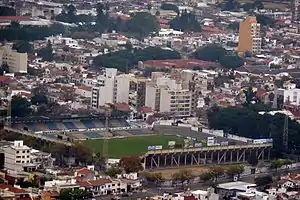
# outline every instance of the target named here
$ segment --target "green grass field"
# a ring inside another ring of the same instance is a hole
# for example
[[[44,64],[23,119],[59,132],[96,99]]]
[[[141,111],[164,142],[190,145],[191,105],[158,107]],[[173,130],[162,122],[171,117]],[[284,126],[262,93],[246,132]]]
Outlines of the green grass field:
[[[140,136],[130,137],[119,139],[108,139],[108,156],[111,158],[119,158],[123,156],[131,156],[135,155],[137,156],[147,152],[147,147],[150,146],[162,145],[164,149],[168,147],[168,141],[176,141],[176,143],[181,144],[183,143],[183,139],[175,136],[155,135],[151,135],[153,136]],[[94,139],[92,140],[85,140],[83,143],[87,146],[94,152],[102,152],[103,150],[103,140],[101,139]]]

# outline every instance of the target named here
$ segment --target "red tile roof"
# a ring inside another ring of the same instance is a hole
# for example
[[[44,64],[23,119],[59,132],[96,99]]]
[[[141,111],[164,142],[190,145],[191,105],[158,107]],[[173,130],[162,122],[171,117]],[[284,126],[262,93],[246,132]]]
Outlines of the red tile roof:
[[[169,20],[164,19],[160,19],[157,21],[161,24],[168,24],[169,22]]]
[[[31,21],[31,17],[29,16],[0,16],[0,21]]]
[[[10,186],[11,185],[1,184],[0,185],[0,191],[1,189],[3,190],[7,190],[13,193],[18,194],[26,194],[29,193],[25,191],[25,190]]]
[[[103,179],[92,180],[88,181],[78,182],[78,185],[81,187],[90,188],[88,187],[100,186],[104,185],[108,183],[111,183],[112,181],[108,179],[105,179],[101,178]]]
[[[3,83],[7,83],[11,81],[12,80],[11,77],[7,76],[0,76],[0,82]]]
[[[139,112],[146,113],[152,113],[153,112],[151,108],[149,107],[141,107],[140,109],[139,107]]]
[[[78,86],[78,90],[79,89],[87,91],[92,91],[92,87],[86,86]]]
[[[78,175],[87,175],[91,173],[92,171],[86,168],[81,168],[83,169],[80,169],[76,171]]]
[[[113,105],[117,110],[122,111],[130,111],[130,108],[128,104],[122,103],[114,103]]]

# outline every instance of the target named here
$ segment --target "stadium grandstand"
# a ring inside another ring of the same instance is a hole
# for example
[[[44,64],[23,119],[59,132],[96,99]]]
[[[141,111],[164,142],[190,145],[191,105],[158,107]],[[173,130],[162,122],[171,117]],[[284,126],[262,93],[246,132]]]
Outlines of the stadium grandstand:
[[[80,116],[72,116],[70,117],[65,117],[53,118],[43,117],[21,118],[13,119],[11,122],[11,127],[15,129],[23,130],[31,132],[53,132],[58,131],[56,132],[65,131],[85,131],[102,130],[106,130],[105,123],[105,116],[90,116],[84,117]],[[116,117],[112,116],[108,122],[108,128],[113,130],[124,129],[131,126],[124,117]]]
[[[106,117],[103,115],[94,115],[84,116],[72,115],[68,115],[57,117],[48,117],[42,116],[36,117],[16,118],[12,118],[10,125],[4,128],[9,131],[32,136],[42,138],[46,140],[54,141],[58,140],[70,142],[74,140],[99,139],[106,137],[118,136],[131,135],[125,131],[136,127],[137,129],[136,125],[132,125],[126,120],[126,116],[119,113],[114,113],[112,112],[109,118],[108,123],[106,128]],[[121,132],[118,133],[119,129]],[[122,134],[122,130],[124,133]]]

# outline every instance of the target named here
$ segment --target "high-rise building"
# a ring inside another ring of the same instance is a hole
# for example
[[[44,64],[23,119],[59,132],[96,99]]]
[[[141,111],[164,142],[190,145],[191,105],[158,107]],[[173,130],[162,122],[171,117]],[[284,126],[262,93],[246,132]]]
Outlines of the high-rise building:
[[[150,107],[155,111],[160,112],[164,112],[173,114],[177,116],[188,116],[192,115],[192,93],[189,89],[185,89],[182,87],[182,83],[164,76],[162,77],[154,75],[151,83],[147,83],[146,88],[145,106]]]
[[[0,49],[0,65],[5,64],[7,64],[9,68],[9,72],[12,73],[20,72],[21,73],[27,73],[28,61],[28,57],[27,53],[19,53],[6,46],[2,46]]]
[[[105,74],[98,77],[97,80],[97,85],[98,86],[94,87],[93,86],[91,103],[93,108],[99,108],[100,106],[104,106],[107,103],[128,103],[129,99],[129,88],[130,78],[129,76],[125,74],[117,75],[117,69],[111,68],[106,68]]]
[[[293,0],[292,3],[293,1],[292,10],[292,18],[295,22],[296,21],[300,20],[300,0]]]
[[[257,23],[256,17],[252,17],[248,16],[240,23],[239,32],[238,52],[240,56],[243,56],[245,52],[255,53],[259,53],[261,50],[261,45],[262,39],[260,36],[260,25],[261,24]]]

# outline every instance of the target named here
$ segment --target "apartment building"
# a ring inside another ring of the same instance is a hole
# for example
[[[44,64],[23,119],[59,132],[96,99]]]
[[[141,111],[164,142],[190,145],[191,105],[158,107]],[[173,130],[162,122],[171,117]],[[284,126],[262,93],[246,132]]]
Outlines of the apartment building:
[[[146,89],[145,106],[149,107],[153,110],[157,112],[165,112],[173,114],[177,116],[188,116],[192,115],[192,98],[193,94],[188,88],[184,89],[182,86],[182,82],[177,80],[171,79],[165,76],[159,77],[155,74],[152,78],[152,82],[146,84]]]
[[[300,18],[300,0],[293,0],[292,3],[293,1],[292,10],[292,18],[294,21],[298,21]]]
[[[13,144],[4,146],[3,145],[2,150],[4,153],[4,165],[5,169],[15,171],[31,171],[35,169],[36,167],[35,165],[31,163],[31,148],[23,144],[23,141],[14,141]]]
[[[117,69],[111,68],[106,68],[105,74],[98,77],[97,80],[97,86],[92,88],[92,101],[91,103],[93,108],[99,108],[100,106],[104,106],[107,103],[124,103],[128,104],[129,98],[129,90],[130,78],[128,75],[124,74],[117,75]]]
[[[300,89],[298,88],[293,88],[285,89],[279,88],[281,89],[277,89],[277,93],[278,97],[281,96],[283,100],[284,105],[285,104],[288,104],[296,106],[300,106]]]
[[[6,46],[2,46],[0,49],[0,65],[5,64],[7,64],[9,67],[9,72],[12,73],[17,73],[15,72],[23,73],[27,73],[28,57],[27,53],[19,53]]]
[[[262,39],[260,36],[260,25],[261,24],[257,23],[256,17],[248,16],[240,23],[239,32],[238,52],[240,56],[243,56],[245,52],[258,53],[261,51],[261,45]]]

